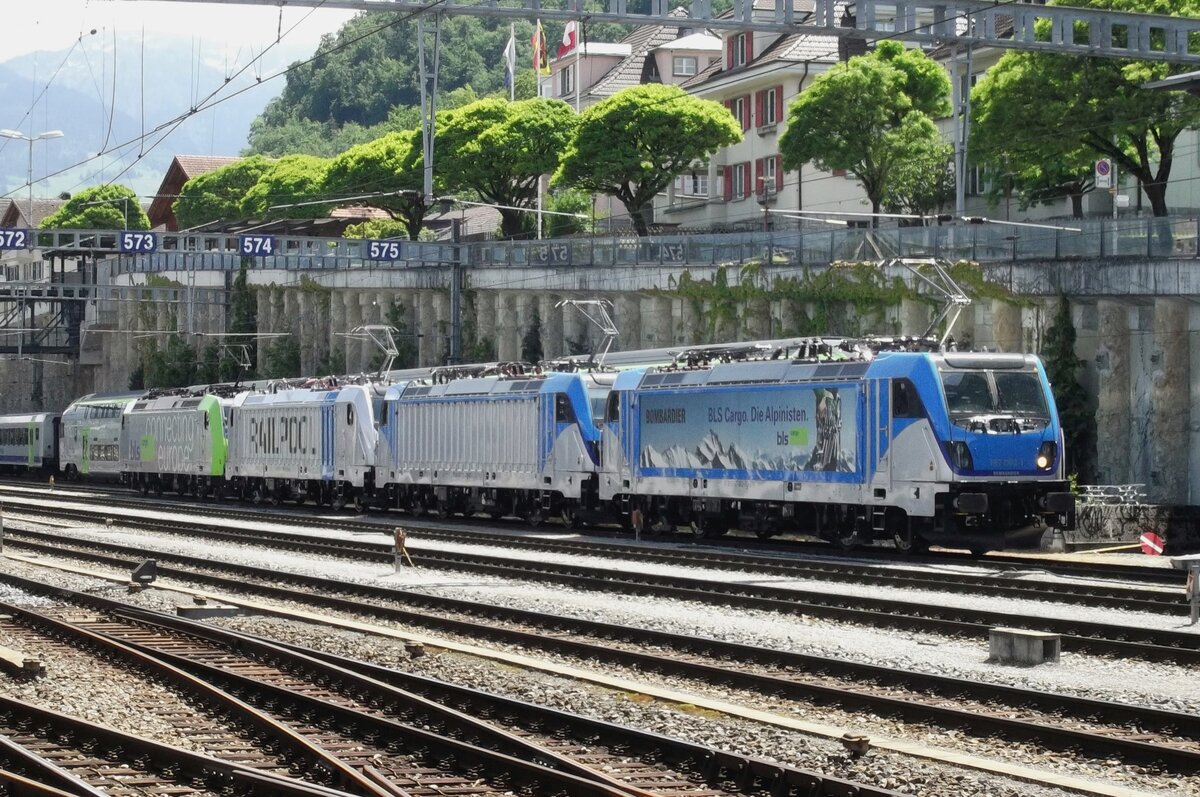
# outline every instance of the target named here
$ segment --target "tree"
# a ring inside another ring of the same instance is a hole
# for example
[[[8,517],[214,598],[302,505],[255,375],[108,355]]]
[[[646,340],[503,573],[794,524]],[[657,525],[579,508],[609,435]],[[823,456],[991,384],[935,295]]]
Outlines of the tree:
[[[542,325],[539,312],[535,309],[532,313],[528,327],[522,339],[521,346],[521,357],[524,362],[536,364],[543,359],[543,349],[541,337],[542,333]]]
[[[1047,165],[1084,153],[1087,162],[1097,157],[1113,158],[1121,173],[1138,179],[1156,217],[1168,215],[1166,195],[1178,135],[1200,124],[1200,99],[1183,92],[1148,91],[1141,88],[1144,83],[1186,70],[1183,65],[1010,51],[985,75],[972,92],[974,138],[980,162],[998,163],[1006,154],[1013,164],[1033,163]],[[1073,0],[1070,5],[1088,8],[1200,17],[1200,0]],[[1161,33],[1151,32],[1151,45],[1162,46]],[[1117,32],[1115,45],[1123,46],[1124,33]],[[1048,29],[1038,28],[1039,38],[1048,35]]]
[[[787,128],[778,141],[785,169],[794,170],[811,161],[821,170],[846,170],[854,172],[871,203],[873,213],[880,213],[884,197],[912,152],[919,152],[926,159],[937,150],[942,140],[932,119],[949,114],[950,81],[942,67],[921,52],[893,41],[883,41],[871,53],[849,59],[817,77],[810,88],[804,90],[789,108]]]
[[[588,193],[574,189],[566,189],[553,192],[545,206],[556,214],[569,213],[575,216],[553,215],[546,215],[546,235],[551,238],[575,235],[592,231],[595,225],[591,216],[593,210],[592,197]]]
[[[272,162],[260,156],[251,156],[191,179],[185,183],[173,205],[173,209],[181,229],[190,229],[217,221],[229,221],[242,219],[241,203],[248,192],[271,167]]]
[[[325,176],[325,194],[331,197],[364,195],[363,199],[352,202],[384,210],[394,219],[402,221],[411,240],[417,239],[429,209],[423,193],[423,177],[424,161],[419,130],[388,134],[370,142],[353,147],[331,161]]]
[[[1076,376],[1085,363],[1075,354],[1076,333],[1071,316],[1070,305],[1066,297],[1060,297],[1055,315],[1045,334],[1041,354],[1054,397],[1065,439],[1067,471],[1078,474],[1080,481],[1087,482],[1093,478],[1096,452],[1096,427],[1094,410],[1090,405],[1086,391]]]
[[[307,155],[288,155],[272,163],[270,168],[263,173],[242,199],[240,209],[243,218],[261,218],[266,219],[289,218],[311,219],[325,217],[334,205],[318,201],[326,198],[325,189],[325,178],[330,162],[325,159]]]
[[[628,88],[584,110],[580,115],[578,128],[568,145],[552,183],[616,197],[626,208],[639,235],[646,235],[650,232],[642,210],[678,175],[698,161],[704,161],[719,149],[742,140],[741,129],[727,109],[717,103],[692,97],[676,86],[646,84]]]
[[[229,339],[229,346],[236,347],[240,356],[240,347],[245,345],[251,364],[256,361],[257,344],[254,336],[257,332],[257,302],[253,291],[248,285],[248,270],[249,258],[243,258],[239,271],[233,282],[230,294],[230,306],[228,331],[235,335]],[[239,378],[254,378],[253,368],[247,373],[241,373],[235,357],[227,357],[221,360],[221,378],[226,381],[232,381]]]
[[[953,204],[955,195],[955,181],[952,163],[953,147],[940,139],[932,140],[922,138],[907,158],[897,163],[886,186],[882,200],[884,208],[889,212],[927,216],[937,213],[948,204]]]
[[[42,220],[40,227],[44,229],[59,229],[150,230],[149,220],[134,192],[125,186],[109,184],[87,188],[71,197],[59,210]]]
[[[299,343],[294,335],[283,335],[267,347],[264,378],[272,379],[279,378],[291,378],[300,376],[301,366],[301,352]]]
[[[574,130],[577,119],[570,106],[560,100],[537,98],[514,102],[498,99],[484,99],[458,109],[438,114],[435,159],[436,169],[448,192],[473,191],[485,201],[508,207],[500,209],[502,233],[505,237],[516,237],[523,232],[527,213],[513,208],[533,208],[536,204],[540,177],[558,168],[559,158]]]
[[[179,333],[175,332],[168,337],[165,348],[161,350],[154,349],[146,356],[144,375],[144,388],[183,387],[196,384],[197,365],[195,352]]]

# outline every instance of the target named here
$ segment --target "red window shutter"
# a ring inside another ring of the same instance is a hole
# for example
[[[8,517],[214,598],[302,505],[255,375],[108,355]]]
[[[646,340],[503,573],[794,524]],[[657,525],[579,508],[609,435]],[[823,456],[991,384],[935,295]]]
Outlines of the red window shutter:
[[[746,62],[749,63],[753,60],[753,32],[748,30],[745,34],[745,40]]]
[[[723,168],[723,180],[724,198],[727,202],[732,200],[733,196],[733,183],[732,179],[733,169],[730,165]]]
[[[764,91],[759,91],[754,94],[755,100],[755,111],[754,124],[756,127],[763,125],[764,101]]]
[[[726,42],[727,46],[727,51],[726,68],[729,69],[734,66],[734,51],[735,39],[737,38],[736,34],[729,37]]]
[[[743,113],[742,126],[744,132],[749,130],[751,121],[750,115],[751,99],[751,95],[748,94],[743,97]]]
[[[784,185],[784,171],[782,165],[782,159],[781,155],[775,155],[775,180],[776,184],[775,188],[777,193],[782,192]]]
[[[775,86],[776,95],[775,93],[775,118],[777,123],[783,122],[783,85]]]
[[[764,159],[755,159],[755,173],[754,188],[756,193],[760,191],[764,188],[763,182],[764,170]]]
[[[743,196],[749,196],[752,194],[751,177],[751,171],[749,162],[746,162],[743,171],[744,179],[743,192]]]

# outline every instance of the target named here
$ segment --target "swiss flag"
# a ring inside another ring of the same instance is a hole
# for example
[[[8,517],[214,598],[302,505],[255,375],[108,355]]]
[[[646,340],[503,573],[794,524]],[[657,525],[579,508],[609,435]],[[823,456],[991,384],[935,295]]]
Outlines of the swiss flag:
[[[561,59],[565,55],[570,52],[576,47],[577,39],[577,23],[574,19],[566,23],[561,43],[556,56]]]

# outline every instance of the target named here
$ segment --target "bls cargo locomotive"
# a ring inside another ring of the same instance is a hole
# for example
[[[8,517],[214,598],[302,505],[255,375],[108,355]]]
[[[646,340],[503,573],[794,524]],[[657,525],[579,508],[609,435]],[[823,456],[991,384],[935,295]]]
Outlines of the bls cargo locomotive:
[[[710,367],[647,368],[620,373],[609,396],[603,425],[599,501],[622,509],[632,524],[661,529],[687,523],[700,535],[719,535],[734,526],[764,535],[799,529],[850,546],[886,537],[907,552],[936,541],[980,551],[1003,546],[1035,544],[1047,527],[1073,525],[1074,502],[1064,475],[1062,431],[1042,364],[1032,355],[895,350],[918,347],[911,341],[811,341],[795,357],[719,363]]]
[[[552,515],[567,524],[613,523],[647,532],[689,529],[698,536],[717,536],[734,527],[767,536],[788,532],[813,534],[848,547],[885,539],[910,552],[934,543],[975,550],[1035,544],[1047,527],[1071,528],[1075,509],[1064,471],[1063,435],[1043,366],[1033,355],[942,351],[934,340],[825,339],[701,348],[678,353],[671,362],[612,370],[545,370],[516,364],[432,370],[393,384],[278,384],[251,389],[226,385],[79,399],[62,416],[61,462],[57,416],[12,416],[0,419],[0,461],[20,467],[61,468],[68,475],[88,479],[114,472],[135,488],[218,498],[396,509],[418,513],[511,515],[539,524]]]

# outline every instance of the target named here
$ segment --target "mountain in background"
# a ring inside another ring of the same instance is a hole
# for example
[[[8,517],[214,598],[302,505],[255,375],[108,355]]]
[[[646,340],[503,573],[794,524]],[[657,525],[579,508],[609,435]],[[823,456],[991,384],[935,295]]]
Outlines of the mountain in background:
[[[268,52],[259,65],[236,75],[236,68],[184,36],[143,42],[132,36],[103,43],[88,37],[72,51],[30,54],[0,63],[0,96],[7,100],[0,114],[0,128],[17,129],[28,135],[58,129],[65,137],[34,142],[34,196],[48,197],[108,182],[126,185],[143,197],[155,193],[174,155],[238,155],[245,151],[251,123],[284,87],[284,79],[264,80],[311,53],[280,45]],[[0,138],[0,194],[24,197],[30,145],[23,141]],[[41,176],[67,169],[45,180]],[[203,109],[189,117],[192,108]]]

